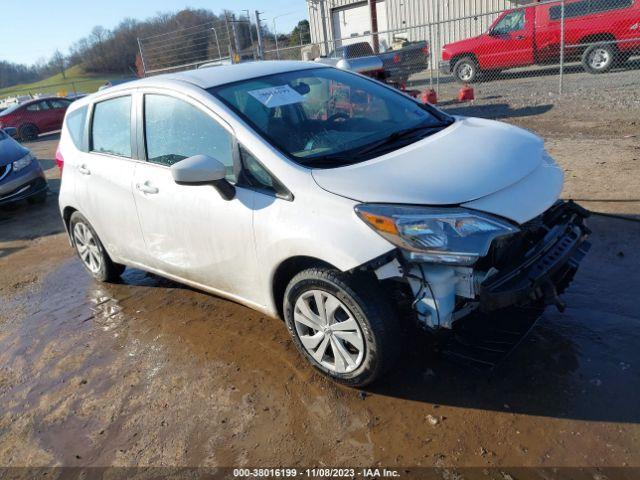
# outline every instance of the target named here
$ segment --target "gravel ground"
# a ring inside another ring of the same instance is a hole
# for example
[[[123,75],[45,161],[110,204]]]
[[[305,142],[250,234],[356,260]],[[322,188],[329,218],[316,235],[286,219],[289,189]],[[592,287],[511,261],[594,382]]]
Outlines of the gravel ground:
[[[528,338],[497,372],[487,376],[451,364],[426,351],[419,335],[411,341],[398,368],[382,384],[363,392],[339,387],[316,374],[296,353],[281,322],[227,301],[130,269],[121,283],[104,285],[91,282],[74,256],[62,230],[56,205],[59,176],[53,161],[56,137],[29,144],[47,171],[52,192],[46,205],[0,209],[0,465],[5,466],[377,466],[495,467],[516,479],[511,467],[640,466],[640,349],[640,318],[637,307],[640,225],[635,221],[597,216],[592,219],[593,246],[566,298],[569,307],[563,315],[549,309]],[[639,116],[633,102],[623,108],[593,108],[590,97],[581,102],[548,98],[534,104],[496,98],[444,107],[452,112],[502,119],[540,133],[566,172],[565,197],[574,197],[593,210],[640,219],[640,163]]]

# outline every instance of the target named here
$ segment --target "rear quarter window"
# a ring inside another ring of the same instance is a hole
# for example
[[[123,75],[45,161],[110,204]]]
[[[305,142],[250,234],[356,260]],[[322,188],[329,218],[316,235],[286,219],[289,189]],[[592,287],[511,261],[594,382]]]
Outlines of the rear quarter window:
[[[66,126],[73,143],[78,150],[87,151],[85,137],[86,121],[88,110],[88,106],[84,106],[68,114],[66,118]]]

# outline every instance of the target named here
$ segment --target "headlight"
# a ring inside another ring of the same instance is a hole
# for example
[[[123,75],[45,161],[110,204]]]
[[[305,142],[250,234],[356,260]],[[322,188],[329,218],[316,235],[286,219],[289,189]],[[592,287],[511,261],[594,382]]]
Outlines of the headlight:
[[[29,153],[28,154],[18,160],[13,162],[13,169],[14,171],[18,171],[30,165],[33,160],[33,156]]]
[[[359,217],[378,233],[395,245],[406,251],[412,260],[460,265],[472,265],[481,257],[487,255],[492,239],[517,232],[517,228],[503,221],[480,213],[458,208],[437,208],[370,204],[357,205],[355,210]]]

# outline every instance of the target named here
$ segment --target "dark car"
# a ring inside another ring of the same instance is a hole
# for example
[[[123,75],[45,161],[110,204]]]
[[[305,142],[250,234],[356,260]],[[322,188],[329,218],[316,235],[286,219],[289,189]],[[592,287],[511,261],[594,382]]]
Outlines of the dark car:
[[[30,203],[41,203],[46,200],[47,190],[47,183],[40,164],[30,151],[11,137],[11,129],[4,130],[0,129],[0,205],[11,203],[26,199]]]
[[[375,54],[371,45],[367,42],[359,42],[342,46],[331,52],[327,57],[337,59],[352,59],[364,57],[376,56],[382,61],[382,74],[377,76],[380,80],[384,80],[402,85],[406,84],[410,75],[420,72],[428,68],[429,54],[429,47],[426,41],[418,42],[404,42],[402,48],[396,49],[390,49],[383,53]]]
[[[17,129],[18,138],[23,141],[35,140],[39,134],[61,129],[65,113],[72,100],[64,98],[51,97],[49,98],[40,98],[27,101],[10,107],[0,113],[0,128],[13,127]]]

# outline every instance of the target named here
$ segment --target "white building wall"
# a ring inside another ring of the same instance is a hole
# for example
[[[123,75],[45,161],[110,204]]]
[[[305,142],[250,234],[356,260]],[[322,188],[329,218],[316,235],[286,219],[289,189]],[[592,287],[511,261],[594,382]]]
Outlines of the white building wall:
[[[439,52],[442,45],[447,43],[481,34],[486,31],[497,16],[497,12],[514,7],[514,3],[508,0],[385,0],[385,4],[389,32],[386,36],[390,38],[395,33],[403,33],[411,40],[429,40],[434,52]],[[312,42],[321,43],[325,41],[323,34],[320,2],[324,2],[326,28],[328,40],[334,40],[331,17],[333,10],[356,4],[367,4],[361,0],[307,0],[309,11],[309,17]],[[430,29],[427,25],[434,24]]]

